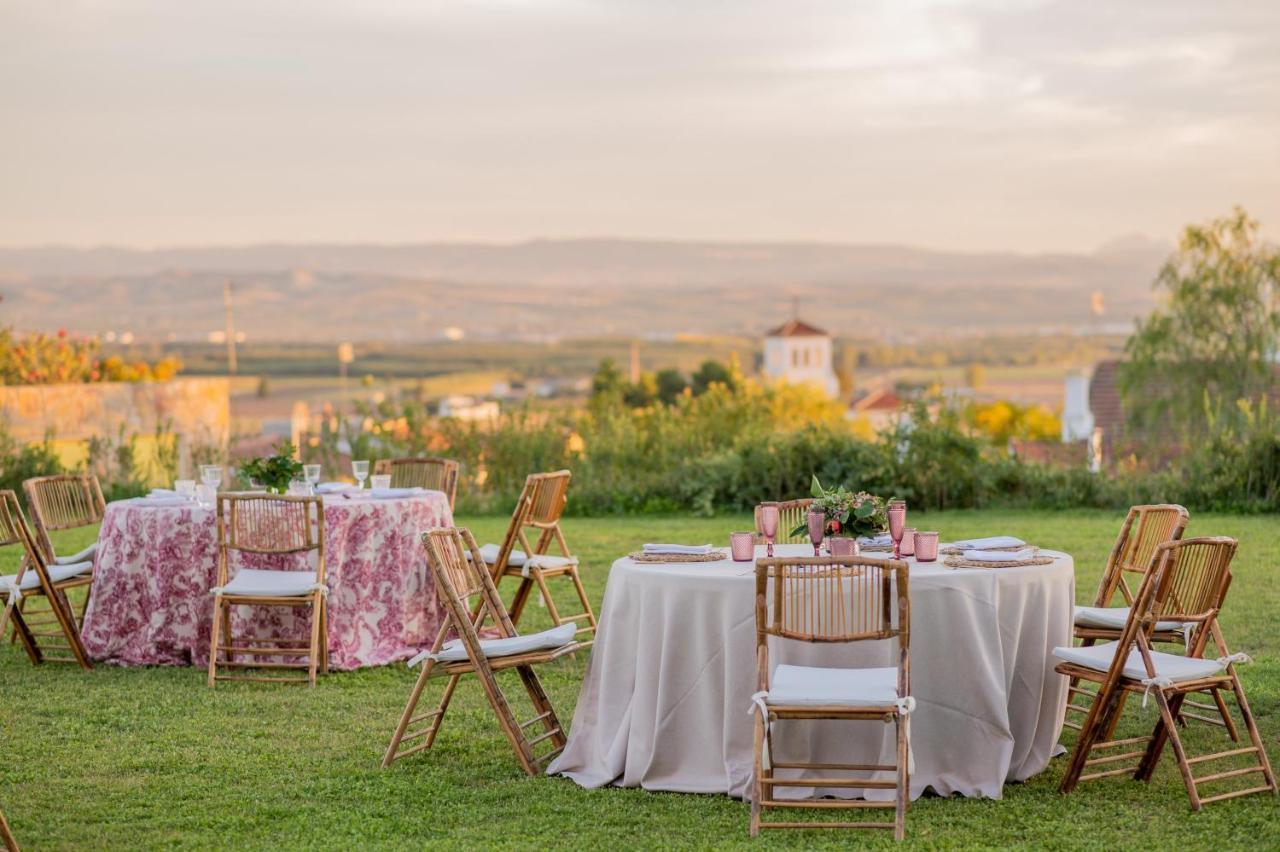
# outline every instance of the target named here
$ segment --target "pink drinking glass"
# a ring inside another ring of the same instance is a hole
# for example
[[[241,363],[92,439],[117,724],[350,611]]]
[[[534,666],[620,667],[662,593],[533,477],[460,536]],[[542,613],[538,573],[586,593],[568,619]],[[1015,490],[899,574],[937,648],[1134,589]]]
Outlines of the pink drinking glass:
[[[843,557],[850,557],[858,555],[858,543],[856,538],[845,536],[836,536],[828,539],[828,543],[832,556]]]
[[[895,500],[889,503],[888,510],[888,517],[890,534],[894,544],[894,559],[901,558],[900,545],[905,527],[906,509],[905,501]]]
[[[766,503],[761,506],[760,515],[760,521],[761,531],[766,541],[768,557],[774,557],[773,547],[780,520],[780,510],[776,504]]]
[[[754,532],[732,532],[730,536],[730,548],[733,561],[742,562],[753,561],[755,553],[754,548]]]
[[[903,557],[911,556],[915,554],[914,538],[917,531],[915,528],[905,528],[901,539],[900,554]]]
[[[916,532],[914,539],[915,558],[917,562],[935,562],[938,555],[939,532]]]
[[[825,536],[826,521],[826,517],[824,512],[820,510],[811,510],[806,514],[807,529],[810,540],[814,548],[814,553],[815,557],[820,555],[820,547]]]

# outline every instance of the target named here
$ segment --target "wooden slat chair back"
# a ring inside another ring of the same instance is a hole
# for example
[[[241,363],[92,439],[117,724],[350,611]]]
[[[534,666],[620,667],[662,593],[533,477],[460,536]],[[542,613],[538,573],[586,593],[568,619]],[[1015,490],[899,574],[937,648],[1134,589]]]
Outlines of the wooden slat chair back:
[[[16,641],[20,643],[33,664],[48,662],[73,663],[86,670],[92,667],[80,638],[74,614],[66,593],[68,589],[90,585],[92,575],[68,573],[68,568],[59,566],[52,571],[23,514],[16,493],[11,490],[0,491],[0,550],[16,549],[17,566],[15,571],[0,578],[0,593],[3,597],[3,609],[0,613],[0,635],[3,635],[9,621],[13,622]],[[27,598],[41,596],[48,600],[48,611],[39,613],[43,618],[37,621],[24,611],[22,604]]]
[[[396,488],[409,487],[418,487],[440,491],[447,495],[451,510],[455,502],[457,485],[460,468],[458,462],[449,459],[432,457],[406,457],[390,459],[380,459],[375,462],[374,473],[392,476],[391,486]]]
[[[328,672],[327,597],[323,503],[321,498],[262,494],[223,494],[218,497],[217,512],[219,551],[207,681],[211,688],[219,679],[315,685],[317,672]],[[278,644],[272,640],[244,637],[238,640],[232,634],[231,608],[236,605],[306,607],[311,609],[310,641],[307,646]],[[314,557],[315,572],[240,567],[233,575],[231,561],[245,562],[266,555],[292,556],[309,562]],[[233,673],[245,669],[278,670],[306,670],[306,677]],[[271,657],[288,658],[284,661],[269,661]]]
[[[512,621],[518,624],[532,593],[536,590],[545,604],[552,622],[557,625],[572,622],[586,622],[577,632],[588,635],[587,643],[593,639],[597,622],[579,574],[578,558],[572,554],[560,523],[566,504],[571,471],[562,470],[529,475],[511,518],[503,541],[497,548],[496,560],[490,563],[495,580],[508,576],[521,579],[509,610]],[[578,598],[581,611],[571,615],[562,614],[552,596],[547,580],[559,576],[568,577]],[[560,552],[558,556],[549,552],[553,543]]]
[[[422,537],[432,575],[447,615],[429,651],[410,661],[411,665],[420,660],[425,662],[383,758],[384,767],[405,756],[431,748],[461,676],[474,673],[525,773],[535,775],[564,748],[567,736],[532,666],[550,661],[583,647],[570,637],[554,647],[543,647],[504,655],[488,656],[480,632],[485,623],[491,623],[499,641],[519,636],[472,534],[467,529],[443,528],[430,531]],[[518,721],[496,677],[496,672],[515,668],[537,715],[525,722]],[[416,710],[429,680],[442,675],[448,678],[436,710],[418,715]],[[438,660],[436,655],[450,648],[445,639],[452,633],[466,654]],[[541,726],[541,732],[531,737],[533,726]],[[535,748],[546,741],[550,751]],[[426,726],[410,731],[411,726],[430,722]]]
[[[805,522],[807,513],[813,502],[813,497],[778,502],[774,504],[779,508],[779,522],[777,532],[774,538],[775,543],[789,544],[794,543],[808,543],[808,535],[792,535],[792,531]],[[761,508],[766,504],[759,504],[754,511],[756,543],[765,543],[761,522]]]
[[[1183,506],[1173,504],[1131,506],[1108,559],[1093,606],[1103,607],[1121,604],[1114,602],[1117,591],[1122,595],[1124,605],[1133,605],[1134,593],[1126,579],[1126,575],[1136,575],[1137,584],[1148,573],[1159,545],[1181,539],[1189,521],[1189,513]]]
[[[28,479],[23,482],[23,489],[32,515],[39,544],[47,560],[53,560],[56,555],[50,532],[93,526],[101,523],[105,512],[105,503],[97,477],[90,474],[77,475],[56,475]]]
[[[1239,543],[1228,537],[1202,537],[1162,543],[1156,547],[1156,566],[1138,589],[1130,617],[1115,644],[1095,646],[1111,656],[1107,667],[1090,667],[1078,662],[1061,662],[1056,671],[1100,684],[1059,789],[1070,793],[1080,781],[1131,773],[1136,780],[1150,781],[1166,743],[1172,746],[1193,810],[1199,810],[1204,804],[1259,792],[1277,793],[1276,781],[1235,667],[1248,657],[1227,654],[1217,620],[1231,582],[1230,566]],[[1176,721],[1185,696],[1208,689],[1231,691],[1252,745],[1188,758]],[[1108,739],[1115,726],[1112,717],[1122,711],[1121,695],[1132,692],[1154,697],[1160,714],[1151,736],[1115,740]],[[1178,621],[1194,625],[1186,656],[1158,653],[1152,645],[1159,621]],[[1263,784],[1201,796],[1203,785],[1260,773]],[[1253,764],[1195,777],[1194,772],[1207,762],[1246,756]],[[1214,662],[1204,657],[1211,640],[1224,654]],[[1137,759],[1137,766],[1117,767],[1117,762]],[[1127,745],[1141,746],[1127,753],[1114,750]],[[1098,749],[1107,750],[1102,757],[1090,757]]]
[[[909,789],[907,716],[912,708],[910,668],[910,603],[907,562],[859,557],[760,558],[756,563],[756,624],[759,698],[770,691],[769,637],[811,643],[853,643],[863,641],[897,640],[896,688],[890,697],[872,704],[833,703],[826,705],[776,703],[767,697],[767,711],[755,714],[755,775],[750,833],[754,836],[762,828],[809,828],[832,827],[893,829],[896,840],[903,838]],[[897,746],[894,764],[835,764],[824,761],[780,761],[772,745],[771,726],[778,719],[879,720],[896,724]],[[821,808],[893,808],[893,821],[815,823],[811,822],[766,822],[761,819],[764,809],[819,806],[811,800],[778,800],[773,792],[776,786],[884,788],[896,790],[895,801],[882,803],[857,800],[822,800]],[[776,769],[837,770],[847,772],[895,772],[895,780],[840,777],[794,779],[776,777]]]

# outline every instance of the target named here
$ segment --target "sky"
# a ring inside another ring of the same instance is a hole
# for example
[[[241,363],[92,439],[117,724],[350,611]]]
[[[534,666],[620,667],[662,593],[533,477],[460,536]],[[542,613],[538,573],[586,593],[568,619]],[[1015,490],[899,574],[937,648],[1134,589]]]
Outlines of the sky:
[[[1273,237],[1280,227],[1280,3],[1193,0],[920,2],[704,0],[348,0],[181,0],[0,0],[0,246],[46,244],[156,246],[275,242],[513,241],[556,237],[820,241],[911,244],[952,250],[1087,251],[1129,233],[1172,243],[1181,227],[1245,206]]]

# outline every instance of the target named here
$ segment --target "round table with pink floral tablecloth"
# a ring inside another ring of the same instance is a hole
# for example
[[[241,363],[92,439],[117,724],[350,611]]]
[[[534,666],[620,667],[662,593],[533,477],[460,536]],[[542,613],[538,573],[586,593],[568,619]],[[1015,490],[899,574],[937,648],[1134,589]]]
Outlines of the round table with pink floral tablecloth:
[[[93,659],[124,665],[207,665],[217,560],[216,513],[197,504],[139,499],[109,503],[101,528],[92,591],[82,630],[84,645]],[[384,664],[407,658],[432,642],[443,616],[420,539],[421,532],[453,523],[447,497],[439,491],[426,491],[413,495],[378,500],[369,495],[327,495],[324,500],[330,668],[347,669]],[[272,639],[306,638],[311,620],[308,608],[236,606],[232,633]]]

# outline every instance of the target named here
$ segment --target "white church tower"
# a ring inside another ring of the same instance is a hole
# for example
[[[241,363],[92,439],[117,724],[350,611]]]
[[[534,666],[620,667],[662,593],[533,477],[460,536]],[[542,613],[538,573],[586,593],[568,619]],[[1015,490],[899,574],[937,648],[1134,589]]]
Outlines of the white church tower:
[[[764,344],[764,373],[768,378],[798,384],[807,383],[817,385],[833,397],[838,396],[839,384],[833,368],[832,338],[828,333],[794,317],[786,323],[767,332]]]

